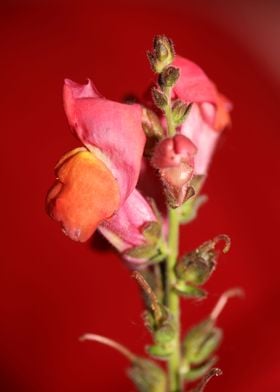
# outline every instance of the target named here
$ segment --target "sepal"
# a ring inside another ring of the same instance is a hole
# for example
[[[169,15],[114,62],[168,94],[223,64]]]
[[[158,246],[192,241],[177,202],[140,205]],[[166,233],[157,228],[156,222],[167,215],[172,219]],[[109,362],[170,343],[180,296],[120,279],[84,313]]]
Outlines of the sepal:
[[[205,291],[202,289],[195,286],[189,285],[182,281],[179,281],[175,284],[174,289],[177,293],[178,294],[187,298],[195,298],[202,299],[206,297],[207,295],[206,291]]]
[[[167,308],[161,305],[161,318],[157,321],[150,312],[145,316],[146,321],[145,325],[147,326],[151,333],[155,344],[147,347],[147,352],[151,355],[159,359],[167,359],[174,351],[175,345],[176,329],[173,317]]]
[[[194,367],[188,370],[184,376],[184,379],[188,382],[193,382],[199,380],[200,378],[205,376],[209,371],[217,362],[218,358],[215,356],[207,361],[201,365],[197,367]]]
[[[223,249],[223,253],[225,253],[229,250],[230,246],[230,238],[226,235],[220,235],[211,240],[204,243],[195,250],[187,254],[181,258],[179,262],[176,266],[176,273],[178,280],[188,283],[192,285],[201,285],[205,283],[210,277],[216,267],[218,255],[219,255],[220,251],[216,249],[216,245],[221,241],[225,241],[225,245]]]
[[[142,122],[142,126],[146,136],[146,142],[145,146],[144,155],[148,157],[152,156],[153,151],[157,143],[163,138],[164,132],[164,131],[159,118],[154,111],[151,110],[146,108],[143,108]]]
[[[152,262],[159,262],[165,259],[166,255],[164,243],[162,236],[162,228],[160,223],[155,221],[151,221],[144,224],[140,230],[145,242],[144,244],[129,248],[123,252],[123,256],[126,258],[142,259]]]
[[[158,35],[154,37],[153,48],[153,52],[147,52],[147,55],[150,62],[152,68],[155,73],[160,73],[169,65],[173,62],[175,54],[174,46],[172,40],[163,35]]]
[[[128,376],[133,382],[137,388],[138,392],[166,392],[166,377],[164,371],[154,362],[150,360],[138,357],[132,364],[131,368],[128,371]]]
[[[174,122],[176,126],[182,125],[186,119],[191,109],[193,103],[187,104],[180,100],[176,100],[173,105],[172,108],[172,114],[173,122]]]
[[[173,87],[176,83],[179,78],[180,74],[180,73],[179,69],[172,66],[171,66],[167,68],[159,75],[159,80],[158,80],[160,88],[163,89]]]
[[[186,336],[183,342],[184,358],[187,364],[194,365],[200,365],[211,357],[216,350],[220,344],[222,339],[223,334],[221,329],[216,327],[214,321],[210,318],[203,321],[199,324],[192,328]]]
[[[166,94],[161,91],[155,87],[153,87],[151,91],[152,93],[152,97],[155,105],[160,109],[164,111],[168,105],[168,100]]]

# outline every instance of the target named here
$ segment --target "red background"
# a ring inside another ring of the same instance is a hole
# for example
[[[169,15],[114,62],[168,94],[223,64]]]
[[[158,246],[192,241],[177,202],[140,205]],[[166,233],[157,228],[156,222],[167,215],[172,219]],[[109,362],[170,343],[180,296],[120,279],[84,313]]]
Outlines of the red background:
[[[232,300],[218,322],[225,330],[225,339],[219,353],[224,376],[211,382],[207,391],[278,391],[280,387],[279,371],[279,290],[278,231],[277,209],[279,205],[278,166],[279,138],[279,92],[265,72],[233,38],[186,5],[179,11],[173,2],[119,2],[114,6],[80,2],[39,2],[1,2],[1,140],[1,195],[0,334],[0,390],[4,392],[85,391],[133,391],[133,386],[125,376],[126,360],[110,349],[96,344],[78,342],[78,337],[85,332],[94,332],[114,338],[143,355],[143,346],[149,342],[149,335],[144,329],[140,316],[142,306],[135,283],[116,255],[103,249],[99,241],[84,246],[66,239],[44,212],[44,196],[53,179],[53,166],[62,154],[79,144],[69,132],[62,106],[61,88],[65,76],[82,83],[86,77],[91,77],[101,92],[110,99],[121,99],[125,93],[142,93],[152,77],[145,55],[155,33],[164,33],[172,37],[180,54],[199,63],[220,88],[234,103],[233,128],[225,134],[218,149],[205,190],[210,200],[202,209],[198,220],[182,231],[182,251],[188,250],[219,233],[226,232],[233,238],[232,251],[220,261],[219,268],[209,284],[210,295],[205,303],[183,302],[183,321],[185,328],[209,312],[221,292],[233,286],[242,286],[246,292],[245,300]]]

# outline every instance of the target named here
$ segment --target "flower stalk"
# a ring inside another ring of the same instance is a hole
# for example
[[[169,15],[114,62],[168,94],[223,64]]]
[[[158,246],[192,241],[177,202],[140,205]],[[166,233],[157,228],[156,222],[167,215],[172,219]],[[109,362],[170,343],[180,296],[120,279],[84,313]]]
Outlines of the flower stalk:
[[[206,200],[199,193],[207,175],[208,167],[221,131],[230,123],[230,104],[218,91],[213,83],[197,65],[175,54],[173,42],[163,34],[154,38],[153,50],[147,54],[157,80],[151,92],[154,104],[161,113],[137,104],[124,104],[104,99],[89,79],[83,86],[66,79],[64,86],[64,105],[69,124],[83,145],[65,154],[56,166],[56,180],[48,194],[46,202],[49,215],[59,223],[64,233],[74,241],[86,242],[97,228],[118,251],[124,260],[134,271],[132,275],[141,288],[146,309],[143,316],[144,324],[151,334],[153,343],[146,348],[147,355],[167,362],[166,370],[150,359],[137,356],[121,344],[106,337],[94,334],[85,334],[79,340],[97,342],[111,347],[127,358],[130,363],[128,374],[139,392],[183,392],[185,383],[198,381],[197,387],[191,392],[202,392],[210,379],[221,374],[219,368],[213,368],[217,360],[216,351],[223,337],[223,330],[217,326],[218,318],[229,298],[242,295],[240,289],[229,290],[222,295],[210,315],[181,336],[180,297],[205,299],[207,292],[202,287],[216,269],[218,256],[230,249],[230,239],[226,234],[219,235],[183,255],[179,255],[180,225],[188,223],[195,218],[199,207]],[[155,192],[152,200],[144,190],[147,178],[151,186],[154,173],[152,167],[156,171],[166,198],[160,200],[159,194]],[[225,243],[223,250],[219,249],[221,241]]]
[[[180,301],[179,297],[173,288],[176,283],[175,267],[178,255],[179,237],[179,223],[177,211],[169,207],[168,215],[169,217],[169,238],[168,242],[169,246],[169,255],[166,261],[166,275],[167,305],[173,317],[176,330],[175,333],[175,338],[174,351],[168,362],[168,372],[169,388],[170,392],[177,392],[181,391],[181,384],[180,369],[181,359],[180,336],[181,325],[180,320]]]
[[[173,317],[175,328],[174,351],[170,357],[168,363],[168,372],[169,392],[177,392],[181,391],[181,385],[182,383],[180,373],[181,355],[180,330],[181,332],[180,311],[180,299],[175,290],[174,289],[176,282],[175,268],[179,250],[179,228],[180,224],[177,210],[168,206],[168,221],[169,225],[168,238],[168,245],[169,253],[166,262],[166,291],[167,305]],[[165,114],[167,125],[168,136],[171,137],[175,135],[176,129],[172,116],[171,89],[170,87],[166,87],[164,92],[166,93],[168,103],[165,109]]]

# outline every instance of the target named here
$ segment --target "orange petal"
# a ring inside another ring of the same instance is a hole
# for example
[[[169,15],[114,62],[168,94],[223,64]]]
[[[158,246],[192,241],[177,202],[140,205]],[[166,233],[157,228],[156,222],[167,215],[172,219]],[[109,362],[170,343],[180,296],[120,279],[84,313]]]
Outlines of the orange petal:
[[[231,118],[230,116],[231,104],[227,99],[226,97],[221,94],[218,94],[217,101],[216,119],[215,120],[214,128],[219,132],[231,125]]]
[[[64,233],[74,240],[82,242],[86,241],[93,233],[101,222],[111,217],[119,207],[120,199],[118,184],[110,171],[105,164],[92,153],[84,149],[76,149],[64,155],[56,167],[58,180],[50,191],[47,198],[47,203],[48,211],[51,217],[61,223]]]

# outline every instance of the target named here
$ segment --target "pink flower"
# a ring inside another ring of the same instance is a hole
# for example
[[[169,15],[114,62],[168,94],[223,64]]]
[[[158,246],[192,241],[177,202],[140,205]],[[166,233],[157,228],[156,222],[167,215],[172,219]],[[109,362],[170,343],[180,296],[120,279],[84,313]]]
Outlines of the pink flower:
[[[182,135],[178,134],[173,137],[166,138],[159,142],[155,148],[152,160],[152,165],[159,170],[160,177],[163,183],[168,201],[171,206],[177,207],[184,203],[189,196],[190,198],[189,189],[189,185],[194,173],[194,158],[197,151],[196,147],[191,141],[191,140]]]
[[[173,65],[180,70],[180,76],[173,89],[173,98],[178,99],[187,103],[193,103],[191,110],[181,128],[180,132],[191,140],[197,148],[197,153],[194,159],[195,163],[194,166],[195,174],[199,175],[203,175],[207,174],[208,169],[211,158],[220,135],[224,128],[230,124],[230,117],[229,112],[232,106],[227,99],[219,93],[214,84],[198,66],[192,62],[179,56],[176,56]]]
[[[138,105],[127,105],[110,101],[101,96],[89,80],[84,86],[66,79],[64,87],[64,104],[67,117],[71,127],[86,148],[75,149],[67,154],[61,159],[56,167],[57,180],[47,196],[47,206],[50,216],[60,223],[66,235],[74,240],[84,242],[91,236],[98,226],[103,225],[101,231],[110,230],[123,241],[122,249],[142,243],[141,227],[144,223],[155,219],[150,207],[140,194],[135,191],[135,187],[138,180],[145,141],[145,137],[142,127],[142,108]]]

